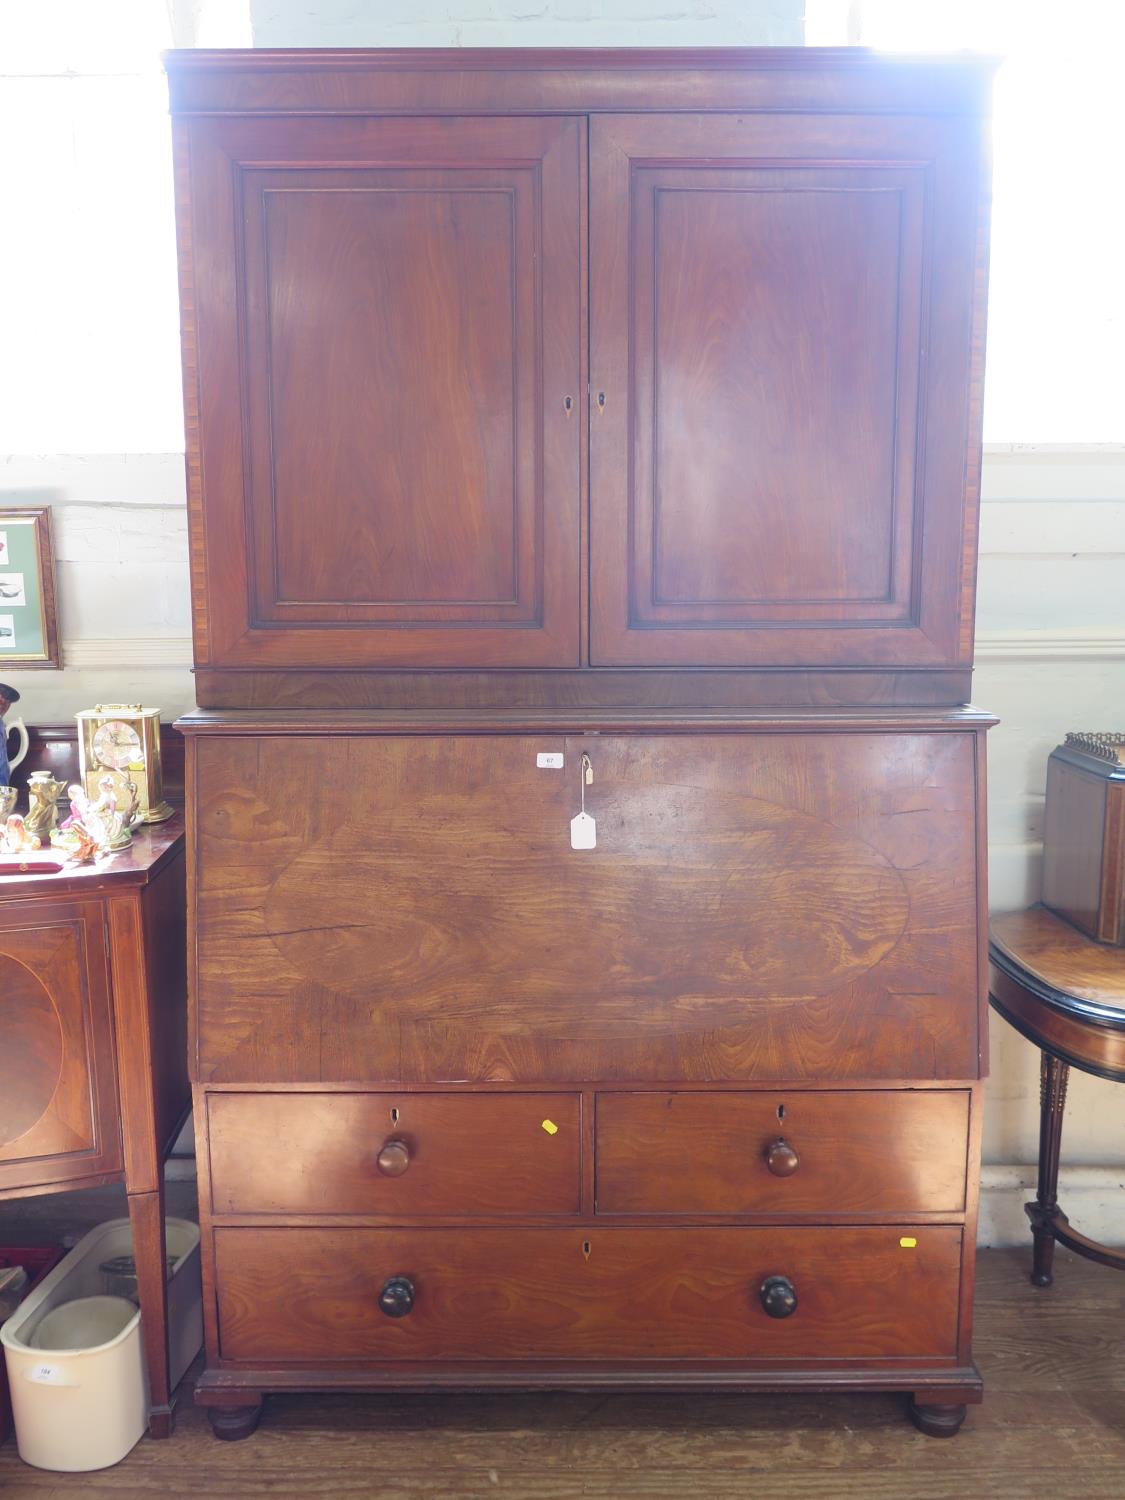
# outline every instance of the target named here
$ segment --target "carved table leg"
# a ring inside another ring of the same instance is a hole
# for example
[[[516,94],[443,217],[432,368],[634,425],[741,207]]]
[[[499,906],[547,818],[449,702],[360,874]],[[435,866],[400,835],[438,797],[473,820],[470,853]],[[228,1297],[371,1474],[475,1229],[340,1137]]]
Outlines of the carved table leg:
[[[1051,1224],[1058,1210],[1057,1191],[1062,1129],[1069,1069],[1069,1065],[1043,1051],[1041,1061],[1041,1110],[1037,1197],[1035,1202],[1025,1206],[1033,1232],[1033,1267],[1030,1278],[1033,1286],[1048,1287],[1053,1281],[1052,1267],[1055,1242]]]
[[[226,1441],[238,1441],[249,1437],[257,1427],[263,1410],[263,1398],[259,1396],[243,1405],[207,1406],[207,1414],[214,1436],[218,1439]]]
[[[966,1405],[954,1403],[944,1404],[931,1401],[919,1401],[916,1396],[910,1403],[909,1412],[914,1425],[927,1436],[938,1438],[947,1438],[955,1436],[964,1422],[967,1411]]]

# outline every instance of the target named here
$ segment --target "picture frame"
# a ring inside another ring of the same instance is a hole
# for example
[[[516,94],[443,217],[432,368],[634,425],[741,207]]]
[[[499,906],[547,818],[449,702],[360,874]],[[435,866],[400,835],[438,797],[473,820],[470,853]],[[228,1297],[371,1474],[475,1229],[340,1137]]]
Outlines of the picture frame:
[[[50,507],[0,507],[0,676],[6,666],[22,669],[60,669],[55,578]]]

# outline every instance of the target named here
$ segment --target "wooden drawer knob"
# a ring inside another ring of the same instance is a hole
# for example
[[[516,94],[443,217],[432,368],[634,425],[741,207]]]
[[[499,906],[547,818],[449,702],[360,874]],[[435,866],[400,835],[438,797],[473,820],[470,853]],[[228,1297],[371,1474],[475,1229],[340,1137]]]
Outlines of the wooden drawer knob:
[[[391,1177],[401,1177],[407,1170],[411,1161],[411,1151],[407,1142],[398,1138],[389,1138],[382,1147],[377,1158],[378,1169],[384,1175]]]
[[[766,1277],[758,1291],[765,1313],[774,1318],[786,1318],[796,1311],[798,1304],[797,1293],[791,1281],[786,1277],[779,1275]]]
[[[766,1163],[769,1170],[774,1176],[785,1177],[792,1175],[799,1167],[799,1156],[795,1149],[783,1139],[779,1138],[768,1147],[766,1154]]]
[[[412,1311],[415,1299],[415,1291],[412,1283],[406,1276],[394,1276],[387,1280],[380,1292],[378,1302],[379,1308],[384,1315],[396,1319],[404,1317]]]

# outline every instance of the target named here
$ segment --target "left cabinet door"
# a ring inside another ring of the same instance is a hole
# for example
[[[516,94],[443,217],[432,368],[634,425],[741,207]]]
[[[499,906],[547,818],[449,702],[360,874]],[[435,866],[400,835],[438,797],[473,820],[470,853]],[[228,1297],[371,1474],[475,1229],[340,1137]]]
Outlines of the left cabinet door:
[[[586,391],[580,388],[583,121],[569,118],[201,118],[176,123],[196,661],[216,668],[313,669],[576,666],[579,660],[580,439]]]
[[[41,901],[0,904],[0,1192],[76,1182],[119,1171],[122,1159],[116,1104],[116,1080],[102,903]]]

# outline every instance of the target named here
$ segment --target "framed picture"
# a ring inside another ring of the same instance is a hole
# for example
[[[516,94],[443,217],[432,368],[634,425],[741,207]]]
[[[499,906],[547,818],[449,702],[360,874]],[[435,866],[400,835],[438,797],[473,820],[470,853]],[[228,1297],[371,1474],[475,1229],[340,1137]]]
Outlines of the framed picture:
[[[23,669],[60,667],[54,570],[49,507],[0,509],[0,671],[11,664]]]

